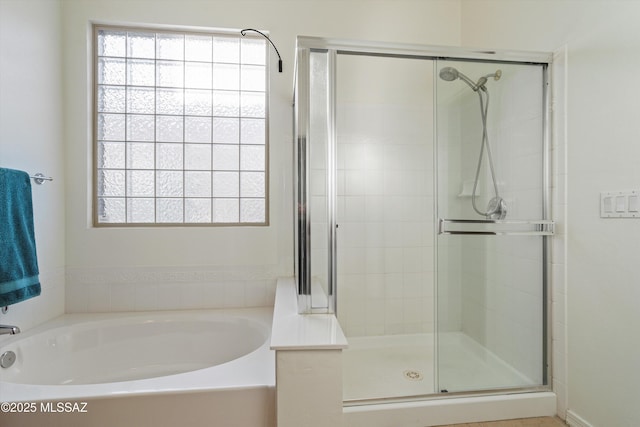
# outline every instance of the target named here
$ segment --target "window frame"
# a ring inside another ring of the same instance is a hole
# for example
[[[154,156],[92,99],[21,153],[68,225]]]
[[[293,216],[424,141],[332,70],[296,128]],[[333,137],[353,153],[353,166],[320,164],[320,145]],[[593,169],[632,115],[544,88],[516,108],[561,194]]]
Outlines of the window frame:
[[[183,184],[182,196],[176,198],[183,199],[183,222],[158,222],[157,200],[161,198],[157,196],[157,172],[163,169],[158,169],[154,158],[154,167],[148,171],[154,171],[154,196],[148,198],[154,202],[154,222],[128,222],[126,212],[128,195],[125,188],[125,218],[125,222],[99,222],[100,199],[99,186],[99,166],[100,140],[98,139],[100,110],[99,105],[99,54],[98,35],[100,30],[165,34],[220,36],[224,37],[237,36],[238,40],[247,39],[264,40],[261,36],[249,34],[241,36],[239,31],[228,29],[196,29],[185,27],[165,27],[158,25],[116,25],[93,23],[91,32],[92,40],[92,67],[90,76],[92,89],[91,113],[92,117],[92,184],[92,224],[94,228],[170,227],[262,227],[270,225],[269,135],[270,73],[269,61],[270,57],[269,46],[265,39],[265,72],[264,95],[265,100],[264,127],[264,222],[241,222],[241,193],[236,197],[229,197],[238,201],[238,222],[214,222],[214,213],[212,208],[209,222],[186,222],[184,202],[187,198]],[[215,171],[212,163],[209,168],[201,171],[211,173]],[[155,90],[161,87],[155,81],[153,86],[146,86]],[[204,197],[212,202],[215,197],[212,192],[209,197]],[[237,172],[239,176],[243,171],[239,162]],[[132,169],[125,163],[124,174]],[[182,139],[183,153],[188,142]],[[191,117],[183,112],[182,114],[174,117]],[[176,170],[185,174],[184,162],[183,167]],[[153,115],[155,121],[160,114],[156,111]],[[238,150],[243,146],[242,141],[238,140]],[[154,150],[158,140],[153,138]],[[208,145],[213,149],[213,138]],[[237,91],[240,97],[242,89],[238,87]],[[212,118],[216,117],[212,111],[211,116],[203,116]],[[125,153],[128,142],[125,136]],[[243,117],[239,111],[238,121]],[[127,80],[123,87],[129,87]],[[238,66],[243,63],[239,58]],[[132,114],[125,110],[125,115]],[[156,53],[155,61],[159,60]],[[182,63],[188,62],[183,58]],[[129,59],[128,55],[123,59]]]

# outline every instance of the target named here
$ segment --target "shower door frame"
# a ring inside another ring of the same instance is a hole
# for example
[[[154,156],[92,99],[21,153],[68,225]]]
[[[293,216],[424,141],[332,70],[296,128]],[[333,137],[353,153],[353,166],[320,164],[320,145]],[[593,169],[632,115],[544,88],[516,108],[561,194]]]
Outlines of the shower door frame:
[[[447,229],[447,224],[458,225],[465,221],[438,218],[438,202],[436,197],[434,205],[434,245],[439,234],[474,234],[495,235],[506,234],[537,235],[542,237],[543,321],[543,352],[545,359],[543,366],[543,385],[537,386],[447,393],[443,394],[434,390],[434,394],[404,398],[384,399],[402,401],[460,395],[480,395],[551,390],[551,348],[549,287],[551,282],[550,261],[550,238],[554,232],[554,224],[551,220],[550,168],[551,144],[551,118],[550,98],[552,53],[499,50],[469,49],[457,47],[361,41],[303,36],[297,36],[294,76],[294,150],[293,161],[295,182],[294,189],[294,234],[295,272],[298,295],[298,310],[299,314],[324,313],[336,313],[337,305],[336,267],[336,205],[335,172],[337,139],[335,122],[336,114],[336,56],[341,54],[433,60],[435,69],[438,60],[456,60],[537,65],[543,67],[543,110],[542,219],[532,221],[470,220],[470,224],[497,225],[498,231],[485,230],[473,231]],[[328,54],[327,97],[327,129],[329,158],[327,168],[333,170],[327,174],[327,196],[329,200],[327,213],[328,233],[328,293],[325,306],[313,306],[311,287],[311,224],[309,210],[309,149],[308,145],[310,133],[309,119],[309,64],[310,52],[323,52]],[[434,153],[437,160],[437,109],[434,109]],[[499,227],[512,225],[526,229],[500,231]],[[434,265],[437,284],[438,270],[437,251],[434,251]],[[438,168],[434,168],[434,187],[438,188]],[[434,322],[438,317],[438,306],[436,302],[434,309]],[[438,302],[438,286],[434,287],[434,299]],[[438,385],[438,372],[436,368],[434,385]],[[434,364],[438,365],[437,350],[434,355]],[[364,400],[352,404],[370,403]]]

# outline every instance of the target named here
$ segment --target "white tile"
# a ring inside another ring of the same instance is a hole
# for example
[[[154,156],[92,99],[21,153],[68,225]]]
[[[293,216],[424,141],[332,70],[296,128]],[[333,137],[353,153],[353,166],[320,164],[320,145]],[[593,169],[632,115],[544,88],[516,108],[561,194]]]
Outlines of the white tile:
[[[386,222],[384,225],[384,245],[387,247],[402,247],[402,223],[398,222]]]
[[[266,306],[273,306],[275,302],[275,298],[277,282],[276,280],[268,280],[266,286]]]
[[[88,311],[93,312],[107,312],[111,311],[111,297],[110,286],[107,284],[101,284],[97,285],[92,285],[88,287]]]
[[[362,195],[366,194],[367,184],[367,175],[365,171],[357,170],[345,170],[345,188],[344,195]]]
[[[224,284],[224,307],[228,308],[243,307],[245,306],[245,286],[243,281],[230,281]]]
[[[565,237],[561,235],[556,235],[552,240],[551,256],[552,256],[553,263],[560,264],[565,264]]]
[[[404,298],[404,305],[403,314],[404,316],[403,321],[406,323],[417,324],[419,325],[422,320],[422,314],[425,310],[426,307],[423,307],[422,300],[419,298]]]
[[[338,292],[344,295],[352,301],[361,301],[362,296],[366,293],[365,274],[346,274],[342,276],[343,278],[339,285],[340,287]]]
[[[554,341],[552,351],[552,359],[553,363],[552,370],[552,375],[556,378],[562,381],[566,375],[566,364],[567,356],[564,348],[560,341]]]
[[[347,196],[341,195],[336,195],[336,221],[339,223],[345,221],[345,215],[346,217],[345,208],[345,197]]]
[[[135,287],[129,284],[115,284],[111,286],[111,310],[116,312],[133,311],[135,310]]]
[[[375,144],[364,144],[364,150],[365,168],[369,170],[376,171],[382,171],[383,169],[385,160],[383,151],[381,145]]]
[[[268,286],[268,281],[262,280],[256,280],[252,281],[245,281],[245,306],[250,307],[261,307],[269,305],[267,296],[268,296],[267,288]]]
[[[366,235],[365,242],[365,246],[370,248],[383,247],[385,242],[384,223],[382,222],[367,222],[365,225],[365,231]]]
[[[159,310],[184,309],[181,305],[181,284],[173,283],[160,283],[155,286],[156,300],[156,309]]]
[[[556,299],[551,302],[551,309],[553,322],[556,322],[563,325],[565,324],[566,312],[565,299],[563,294],[558,294]]]
[[[403,322],[400,322],[396,323],[386,323],[385,326],[385,334],[388,335],[397,335],[404,334],[405,332],[405,323]]]
[[[341,322],[345,335],[350,337],[365,336],[367,335],[367,326],[365,322],[357,323],[349,323],[347,328],[344,327]]]
[[[69,313],[74,313],[87,312],[89,308],[89,286],[82,284],[67,284],[65,295],[65,311]]]
[[[434,323],[432,322],[424,322],[422,323],[421,324],[421,331],[419,332],[426,333],[433,333],[435,330]]]
[[[374,325],[384,325],[385,321],[385,300],[368,300],[365,309],[365,317],[367,324]]]
[[[403,222],[401,226],[402,240],[402,245],[405,247],[418,247],[422,245],[422,240],[423,234],[421,228],[423,223],[417,222]]]
[[[360,247],[353,248],[347,247],[342,251],[344,255],[342,259],[343,271],[346,274],[364,274],[366,270],[365,267],[366,261],[366,257],[364,251]]]
[[[415,197],[424,195],[427,187],[432,187],[432,181],[431,177],[432,175],[430,171],[410,171],[404,171],[402,178],[402,188],[400,194],[407,196]]]
[[[133,285],[135,286],[135,311],[143,311],[158,310],[156,286],[155,284],[147,283]]]
[[[402,295],[405,299],[410,298],[414,298],[418,299],[422,297],[423,293],[422,274],[418,272],[414,273],[403,273],[403,282]]]
[[[336,191],[337,195],[345,195],[346,193],[346,175],[344,169],[338,168],[337,172],[336,173]]]
[[[365,278],[366,290],[366,297],[370,299],[377,299],[384,298],[385,294],[385,278],[384,274],[367,274]]]
[[[434,284],[435,280],[432,272],[421,273],[422,295],[423,298],[428,298],[433,299],[435,291],[435,287]]]
[[[365,198],[365,219],[367,222],[378,221],[384,221],[384,214],[385,200],[384,196],[378,195],[366,195]]]
[[[366,231],[367,228],[365,223],[359,222],[343,222],[339,227],[337,232],[340,245],[346,248],[364,248],[366,245],[367,236]]]
[[[374,322],[370,323],[366,323],[366,335],[369,336],[373,336],[384,335],[385,333],[385,326],[384,322]]]
[[[387,273],[384,275],[385,287],[385,298],[397,298],[402,290],[403,277],[402,273]]]
[[[344,159],[344,168],[347,170],[359,170],[366,169],[365,148],[364,144],[357,143],[355,144],[343,144],[341,156],[342,155]]]
[[[403,202],[405,197],[398,195],[387,195],[384,199],[384,220],[390,222],[399,222],[404,220],[403,207]]]
[[[204,283],[184,283],[180,285],[179,291],[180,299],[180,305],[181,309],[202,309],[207,307],[203,298],[203,291]]]
[[[384,195],[384,175],[378,170],[365,170],[365,178],[366,182],[365,185],[364,194],[368,196]]]
[[[387,170],[384,175],[384,194],[388,196],[392,196],[402,194],[406,194],[404,186],[405,180],[403,171],[399,170]]]
[[[363,300],[361,296],[350,299],[344,302],[349,309],[346,313],[345,317],[346,317],[348,323],[352,326],[361,324],[365,324],[367,320],[366,316],[368,300]]]
[[[397,324],[401,324],[403,321],[403,300],[400,298],[394,298],[392,299],[387,299],[385,302],[385,325]]]
[[[345,205],[345,209],[343,221],[364,221],[365,217],[365,198],[364,194],[359,196],[346,196],[344,199]]]
[[[435,247],[432,245],[424,245],[420,247],[421,253],[421,257],[422,271],[435,271],[434,261],[435,259]],[[430,276],[433,277],[433,275]]]
[[[204,303],[207,307],[214,308],[220,308],[224,307],[224,290],[225,284],[220,282],[216,282],[212,283],[204,283],[202,289],[202,298]]]
[[[425,221],[424,201],[424,197],[418,196],[407,196],[402,199],[403,220],[416,222]]]
[[[387,273],[399,273],[403,272],[403,265],[404,261],[403,256],[403,252],[402,248],[398,247],[389,247],[385,249],[384,260],[384,271]]]
[[[562,419],[566,419],[568,406],[567,405],[567,388],[565,384],[558,380],[554,379],[552,383],[553,383],[553,390],[557,397],[557,415]]]

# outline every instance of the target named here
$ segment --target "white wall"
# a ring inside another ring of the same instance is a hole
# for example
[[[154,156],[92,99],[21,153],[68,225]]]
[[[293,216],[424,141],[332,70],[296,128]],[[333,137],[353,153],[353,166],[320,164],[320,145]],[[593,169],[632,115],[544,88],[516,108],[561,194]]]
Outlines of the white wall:
[[[62,80],[61,75],[62,59],[60,5],[58,1],[44,0],[0,0],[0,167],[23,170],[33,174],[40,172],[53,177],[55,181],[32,186],[35,233],[42,291],[40,296],[11,306],[8,313],[0,316],[0,323],[17,325],[25,329],[61,314],[64,310],[64,275],[65,255],[64,215],[65,209],[63,140],[62,131]]]
[[[526,1],[462,1],[462,44],[500,48],[556,51],[562,69],[555,72],[556,77],[567,76],[555,106],[567,111],[566,117],[555,116],[556,137],[567,142],[566,160],[559,145],[556,158],[556,207],[562,208],[566,197],[566,222],[559,223],[560,233],[554,244],[554,287],[566,275],[566,289],[554,289],[554,324],[566,324],[568,332],[566,347],[562,336],[554,336],[554,358],[557,365],[566,362],[568,382],[561,374],[556,389],[567,392],[568,420],[575,425],[612,426],[640,426],[640,413],[638,409],[640,374],[637,363],[640,358],[640,344],[636,338],[640,319],[637,262],[640,251],[640,221],[599,218],[599,191],[635,189],[640,187],[638,128],[640,81],[636,78],[640,65],[640,33],[636,30],[640,17],[640,1],[560,1],[548,2]],[[566,178],[566,192],[561,185]],[[566,258],[562,247],[566,241]]]
[[[292,222],[292,122],[293,54],[296,34],[359,39],[456,45],[459,41],[459,2],[406,0],[398,1],[324,1],[316,0],[294,1],[183,1],[175,0],[93,1],[63,0],[66,99],[65,122],[68,137],[66,156],[68,168],[67,239],[68,288],[67,309],[71,311],[165,308],[188,308],[209,305],[259,305],[269,303],[277,275],[293,275]],[[91,101],[89,28],[91,21],[238,28],[249,27],[268,30],[283,57],[285,71],[280,75],[272,67],[270,107],[270,226],[234,228],[150,228],[97,229],[90,226],[91,165],[90,106]],[[181,286],[184,305],[175,299],[174,285]],[[264,296],[249,301],[256,292]]]

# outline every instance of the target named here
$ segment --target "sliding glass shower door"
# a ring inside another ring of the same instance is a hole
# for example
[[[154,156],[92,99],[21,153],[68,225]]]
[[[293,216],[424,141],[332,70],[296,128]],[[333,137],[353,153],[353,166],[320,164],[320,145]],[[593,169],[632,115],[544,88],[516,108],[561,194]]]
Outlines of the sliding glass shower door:
[[[545,128],[545,65],[459,61],[438,61],[437,95],[438,257],[437,291],[438,391],[451,392],[537,386],[546,384],[546,238],[552,231],[547,212],[547,154]]]
[[[515,60],[488,53],[422,49],[418,46],[354,43],[299,37],[297,49],[295,110],[296,124],[295,168],[296,270],[300,313],[335,312],[350,344],[343,354],[343,396],[346,404],[419,398],[447,393],[537,389],[548,383],[547,348],[547,240],[554,230],[548,213],[547,55],[520,56]]]

